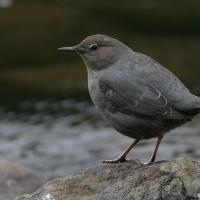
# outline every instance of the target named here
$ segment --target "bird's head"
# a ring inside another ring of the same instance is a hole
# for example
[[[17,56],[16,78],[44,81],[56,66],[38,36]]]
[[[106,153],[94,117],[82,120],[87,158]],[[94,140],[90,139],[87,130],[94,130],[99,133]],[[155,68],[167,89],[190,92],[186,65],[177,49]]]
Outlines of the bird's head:
[[[75,46],[71,47],[65,47],[59,48],[59,50],[76,51],[82,58],[86,64],[86,65],[89,69],[96,70],[100,70],[106,68],[110,65],[114,63],[118,60],[120,56],[122,56],[127,48],[123,43],[117,40],[110,37],[104,35],[98,34],[99,35],[94,35],[90,36],[85,39],[79,44]]]

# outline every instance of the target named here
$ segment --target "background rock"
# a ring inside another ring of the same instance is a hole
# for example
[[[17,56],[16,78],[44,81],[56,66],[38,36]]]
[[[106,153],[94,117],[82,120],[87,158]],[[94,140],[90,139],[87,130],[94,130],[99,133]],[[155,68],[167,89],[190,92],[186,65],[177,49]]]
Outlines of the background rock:
[[[0,199],[3,200],[13,200],[15,197],[23,194],[32,192],[38,188],[41,184],[41,182],[38,177],[37,177],[28,169],[22,166],[13,163],[2,161],[0,163]]]
[[[173,161],[162,161],[148,166],[132,161],[124,163],[114,164],[106,164],[65,178],[57,179],[49,182],[34,193],[17,198],[16,200],[83,200],[109,200],[113,199],[118,200],[161,200],[159,199],[175,200],[198,199],[198,195],[200,192],[200,163],[193,161],[188,158],[180,158]]]

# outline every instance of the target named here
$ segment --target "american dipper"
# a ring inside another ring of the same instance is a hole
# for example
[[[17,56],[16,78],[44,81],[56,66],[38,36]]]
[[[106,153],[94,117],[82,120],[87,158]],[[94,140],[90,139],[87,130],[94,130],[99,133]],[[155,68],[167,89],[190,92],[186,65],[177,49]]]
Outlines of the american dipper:
[[[103,115],[106,120],[120,133],[135,139],[135,140],[120,156],[113,160],[108,160],[102,161],[107,163],[124,162],[128,153],[140,140],[144,139],[157,138],[156,146],[149,163],[154,162],[161,141],[165,133],[172,129],[189,121],[200,112],[200,98],[191,93],[175,75],[151,58],[143,54],[134,51],[118,40],[104,35],[98,34],[87,37],[79,44],[72,47],[65,47],[59,48],[59,50],[76,51],[82,58],[85,62],[88,74],[88,87],[91,98],[97,108]]]

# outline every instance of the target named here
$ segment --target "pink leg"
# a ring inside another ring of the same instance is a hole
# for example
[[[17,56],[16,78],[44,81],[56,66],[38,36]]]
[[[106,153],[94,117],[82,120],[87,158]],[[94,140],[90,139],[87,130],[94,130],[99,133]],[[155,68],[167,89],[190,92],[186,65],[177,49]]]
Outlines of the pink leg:
[[[155,160],[157,153],[159,147],[162,139],[163,137],[164,136],[159,136],[161,137],[158,137],[157,141],[156,146],[153,153],[151,158],[149,162],[145,164],[150,164],[154,162],[155,162]]]
[[[103,163],[112,163],[125,162],[126,161],[126,157],[129,152],[140,140],[139,139],[135,140],[130,146],[129,145],[127,149],[125,149],[125,150],[120,156],[113,160],[104,160]]]

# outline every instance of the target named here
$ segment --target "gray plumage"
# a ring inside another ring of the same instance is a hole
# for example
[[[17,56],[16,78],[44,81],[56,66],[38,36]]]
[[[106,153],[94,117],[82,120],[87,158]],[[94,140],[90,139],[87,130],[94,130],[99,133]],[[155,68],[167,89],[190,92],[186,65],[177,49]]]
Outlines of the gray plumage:
[[[143,54],[134,51],[121,42],[105,35],[94,35],[88,37],[78,45],[70,48],[61,48],[67,50],[75,50],[80,54],[86,64],[88,73],[88,86],[90,95],[93,102],[110,124],[119,132],[130,137],[138,140],[142,139],[146,139],[163,136],[168,131],[190,120],[200,112],[200,98],[192,94],[175,75],[151,58]]]

